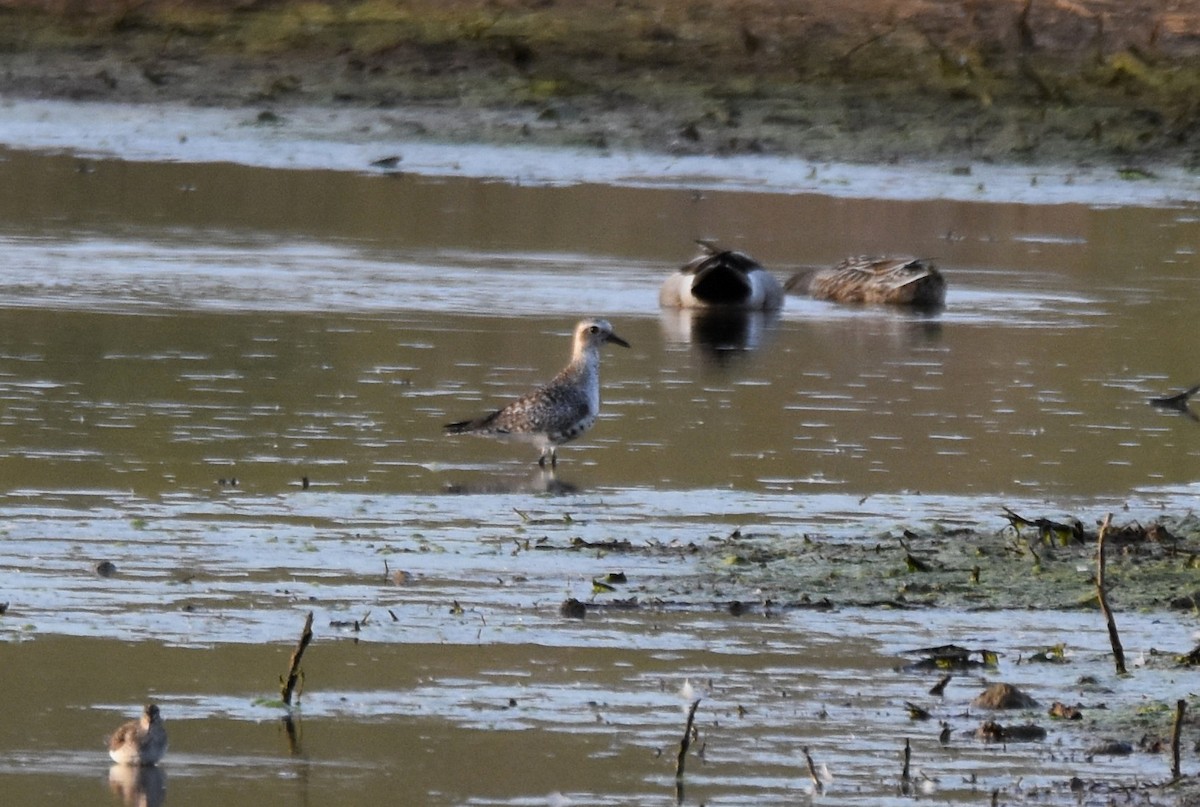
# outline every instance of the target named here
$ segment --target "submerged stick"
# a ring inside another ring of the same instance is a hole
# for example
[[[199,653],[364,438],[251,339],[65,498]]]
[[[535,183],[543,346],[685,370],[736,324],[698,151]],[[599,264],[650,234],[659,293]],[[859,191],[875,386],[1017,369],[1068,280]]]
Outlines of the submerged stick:
[[[683,805],[684,799],[684,785],[683,781],[685,758],[690,745],[693,732],[695,714],[700,703],[700,699],[696,699],[691,704],[687,717],[684,734],[681,740],[678,754],[675,781],[676,805]]]
[[[293,756],[298,755],[300,748],[296,725],[290,710],[282,718],[288,740],[289,753]]]
[[[1183,719],[1186,707],[1186,701],[1180,698],[1177,702],[1171,743],[1172,753],[1172,774],[1173,780],[1179,780],[1181,776],[1180,749],[1180,738]]]
[[[1101,610],[1104,616],[1114,656],[1116,671],[1118,675],[1126,675],[1125,658],[1115,621],[1107,600],[1105,585],[1105,570],[1106,566],[1105,551],[1105,538],[1110,529],[1112,514],[1107,514],[1098,534],[1098,550],[1096,584],[1097,588],[1097,596]]]
[[[814,785],[815,791],[818,795],[822,795],[824,790],[824,785],[817,771],[812,757],[807,746],[802,749],[806,761],[810,777]]]
[[[281,688],[281,698],[284,704],[290,707],[293,692],[297,682],[301,675],[299,667],[303,653],[313,638],[312,626],[314,613],[310,611],[307,615],[303,630],[297,645],[291,657],[289,670]]]
[[[684,734],[681,740],[677,757],[677,763],[675,777],[677,782],[681,781],[684,775],[685,759],[687,753],[690,747],[696,711],[700,703],[700,699],[696,699],[691,705],[688,711]]]

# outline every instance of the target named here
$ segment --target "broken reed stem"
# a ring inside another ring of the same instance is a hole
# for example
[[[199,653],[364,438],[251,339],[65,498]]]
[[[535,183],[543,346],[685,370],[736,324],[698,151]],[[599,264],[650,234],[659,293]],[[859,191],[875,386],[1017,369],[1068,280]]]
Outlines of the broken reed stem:
[[[1110,528],[1112,516],[1110,512],[1106,517],[1099,531],[1098,538],[1098,550],[1096,584],[1098,601],[1105,619],[1114,656],[1116,671],[1118,675],[1126,675],[1125,658],[1115,621],[1107,600],[1105,585],[1105,539]]]
[[[682,781],[684,774],[685,758],[690,746],[696,712],[701,700],[696,698],[692,703],[688,712],[684,733],[680,743],[677,759],[675,778],[677,782]]]
[[[807,746],[802,749],[806,761],[810,777],[814,785],[815,791],[818,795],[823,794],[824,786],[816,769],[814,761]]]
[[[291,657],[289,670],[281,688],[281,698],[284,704],[290,707],[293,692],[300,674],[299,666],[304,652],[313,637],[312,626],[314,613],[310,611],[307,615],[303,630],[297,645]]]
[[[911,779],[910,771],[911,749],[910,740],[906,737],[903,758],[902,781],[908,783]]]
[[[1172,776],[1173,780],[1179,780],[1181,776],[1180,749],[1180,739],[1181,731],[1186,705],[1186,701],[1182,699],[1177,700],[1171,744],[1172,754]]]

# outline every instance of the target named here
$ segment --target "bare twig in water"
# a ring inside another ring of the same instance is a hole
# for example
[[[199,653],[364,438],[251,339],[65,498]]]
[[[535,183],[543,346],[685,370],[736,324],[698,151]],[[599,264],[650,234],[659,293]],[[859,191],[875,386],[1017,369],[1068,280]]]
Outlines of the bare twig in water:
[[[1114,656],[1116,671],[1118,675],[1126,675],[1126,668],[1124,654],[1115,621],[1107,600],[1105,585],[1105,538],[1110,529],[1112,516],[1110,512],[1105,518],[1098,535],[1098,548],[1096,584],[1098,601],[1105,619]]]
[[[1172,778],[1176,781],[1181,778],[1180,747],[1180,739],[1181,731],[1186,705],[1186,701],[1182,699],[1177,700],[1174,724],[1172,734],[1171,746],[1172,750]]]
[[[911,779],[910,771],[911,749],[911,745],[909,739],[906,738],[903,758],[902,781],[908,783]]]
[[[1150,403],[1154,406],[1161,408],[1177,411],[1189,415],[1193,420],[1197,419],[1195,413],[1191,411],[1188,404],[1190,398],[1200,391],[1200,385],[1196,385],[1180,393],[1168,396],[1151,398]]]
[[[809,774],[814,786],[816,794],[821,795],[824,790],[824,785],[817,771],[812,757],[809,751],[808,747],[804,747],[803,752],[807,765]]]
[[[692,739],[695,715],[701,700],[697,698],[691,705],[688,711],[684,734],[681,740],[677,757],[677,763],[675,776],[677,783],[682,781],[684,774],[685,762],[685,758],[691,744]]]
[[[281,698],[284,704],[290,707],[293,692],[302,674],[299,668],[302,656],[313,637],[312,626],[314,613],[310,611],[307,615],[302,633],[296,647],[291,657],[289,670],[281,688]]]

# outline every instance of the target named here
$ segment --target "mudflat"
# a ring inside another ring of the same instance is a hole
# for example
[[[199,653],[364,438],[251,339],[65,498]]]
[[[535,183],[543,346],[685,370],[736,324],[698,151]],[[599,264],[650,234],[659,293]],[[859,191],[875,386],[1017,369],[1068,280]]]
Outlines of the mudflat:
[[[0,93],[4,96],[261,108],[266,112],[304,105],[388,109],[399,133],[420,139],[635,149],[687,154],[777,154],[817,160],[887,163],[940,159],[1039,164],[1200,167],[1200,7],[1184,0],[1000,0],[927,3],[920,0],[804,0],[741,2],[730,0],[576,0],[362,0],[358,2],[56,2],[16,0],[0,8]]]

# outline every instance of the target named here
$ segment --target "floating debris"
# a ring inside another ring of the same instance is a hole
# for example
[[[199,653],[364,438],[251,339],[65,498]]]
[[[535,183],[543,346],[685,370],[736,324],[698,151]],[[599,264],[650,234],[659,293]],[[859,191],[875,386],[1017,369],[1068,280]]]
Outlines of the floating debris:
[[[1087,754],[1091,756],[1098,756],[1102,755],[1113,756],[1127,756],[1132,754],[1134,749],[1132,744],[1128,742],[1111,739],[1106,739],[1088,749]]]
[[[571,549],[599,549],[609,551],[633,551],[634,546],[630,540],[626,539],[612,539],[605,541],[589,541],[576,537],[571,542]]]
[[[1021,527],[1035,527],[1038,531],[1039,539],[1047,543],[1056,538],[1061,545],[1067,545],[1073,541],[1080,542],[1090,542],[1081,523],[1077,519],[1071,524],[1060,523],[1044,517],[1030,519],[1018,514],[1007,507],[1003,507],[1004,515],[1015,532],[1020,535]]]
[[[932,718],[931,713],[924,708],[912,702],[906,701],[905,705],[911,720],[925,721]]]
[[[1065,657],[1065,643],[1060,643],[1040,651],[1030,656],[1029,661],[1032,663],[1041,663],[1062,664],[1069,663],[1069,659]]]
[[[974,733],[976,738],[988,742],[1021,742],[1038,741],[1046,738],[1047,734],[1045,729],[1032,723],[1016,726],[1005,726],[995,721],[988,720],[983,723]]]
[[[920,655],[924,658],[904,668],[909,671],[942,670],[966,671],[974,669],[991,668],[998,666],[999,653],[986,648],[973,650],[952,644],[902,651],[906,655]],[[972,655],[979,655],[979,660],[971,659]]]
[[[560,605],[559,612],[561,616],[572,619],[577,619],[581,620],[586,617],[587,607],[584,603],[574,598],[569,598]]]
[[[998,683],[990,686],[970,702],[973,707],[994,710],[1019,709],[1036,708],[1038,705],[1037,701],[1014,686],[1006,683]]]
[[[1188,653],[1176,656],[1176,660],[1179,664],[1189,666],[1200,666],[1200,645],[1198,645]]]
[[[1077,706],[1069,706],[1056,700],[1051,706],[1048,713],[1051,718],[1067,720],[1083,720],[1083,715],[1081,709]]]

